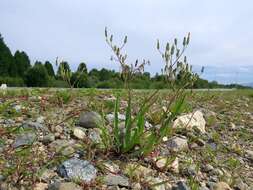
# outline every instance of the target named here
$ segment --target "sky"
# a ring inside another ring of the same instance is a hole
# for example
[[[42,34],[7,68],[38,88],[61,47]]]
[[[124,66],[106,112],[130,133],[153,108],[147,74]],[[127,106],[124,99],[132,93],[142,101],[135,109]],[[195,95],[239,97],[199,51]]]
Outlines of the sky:
[[[71,0],[0,0],[0,32],[11,51],[22,50],[28,54],[32,62],[37,60],[44,61],[48,60],[54,63],[57,58],[68,61],[72,69],[76,69],[80,62],[86,62],[88,69],[97,68],[119,69],[117,63],[110,61],[112,53],[105,42],[104,33],[104,27],[108,28],[109,32],[114,34],[115,43],[120,43],[124,36],[128,35],[128,42],[125,48],[130,63],[136,59],[148,59],[152,63],[145,69],[153,74],[160,72],[163,67],[163,63],[159,54],[156,49],[156,42],[158,38],[164,46],[167,42],[172,42],[175,37],[182,39],[187,33],[191,31],[191,41],[186,53],[189,62],[196,72],[200,72],[201,67],[205,66],[205,71],[202,77],[211,81],[215,80],[221,83],[246,83],[253,82],[253,0],[247,0],[240,1],[234,0],[154,0]]]

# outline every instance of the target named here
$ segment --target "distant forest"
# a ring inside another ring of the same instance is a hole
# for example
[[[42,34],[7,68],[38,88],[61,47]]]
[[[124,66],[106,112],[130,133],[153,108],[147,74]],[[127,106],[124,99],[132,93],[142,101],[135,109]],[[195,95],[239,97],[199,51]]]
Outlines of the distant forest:
[[[68,62],[61,62],[56,72],[54,71],[52,63],[48,61],[44,63],[37,61],[32,65],[29,57],[26,52],[17,50],[13,55],[8,47],[5,43],[3,38],[0,33],[0,84],[6,83],[8,86],[19,87],[25,86],[30,87],[68,87],[68,84],[61,77],[60,73],[59,68],[64,67],[65,70],[72,72],[71,81],[75,82],[77,77],[80,78],[74,86],[80,88],[123,88],[123,82],[121,79],[120,73],[113,70],[109,70],[105,68],[99,70],[94,68],[88,71],[86,63],[80,63],[76,71],[71,71],[70,67]],[[157,73],[154,77],[148,72],[143,73],[138,73],[134,78],[131,83],[132,87],[136,89],[159,89],[168,88],[168,85],[165,84],[164,76]],[[199,77],[195,84],[193,88],[243,88],[245,87],[236,84],[226,85],[219,84],[215,81],[210,82]]]

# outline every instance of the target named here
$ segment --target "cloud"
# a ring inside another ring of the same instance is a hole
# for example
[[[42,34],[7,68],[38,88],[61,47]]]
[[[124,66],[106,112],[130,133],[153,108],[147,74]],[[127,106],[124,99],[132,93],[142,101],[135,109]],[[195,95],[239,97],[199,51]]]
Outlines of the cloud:
[[[244,0],[243,3],[236,0],[227,1],[225,0],[216,0],[210,1],[196,0],[192,1],[188,0],[169,1],[163,0],[130,0],[126,1],[120,0],[110,0],[106,1],[96,0],[91,1],[77,0],[73,1],[69,0],[64,1],[60,0],[11,0],[0,0],[0,31],[13,52],[18,49],[25,50],[34,62],[37,59],[44,61],[48,59],[53,62],[57,56],[67,60],[71,63],[71,68],[76,68],[81,61],[87,62],[89,68],[98,67],[107,67],[117,69],[117,65],[109,61],[111,53],[104,41],[104,27],[107,26],[115,35],[115,39],[119,42],[127,33],[129,40],[126,50],[129,54],[129,59],[144,58],[150,59],[152,65],[147,69],[153,73],[159,72],[163,65],[159,56],[155,49],[155,43],[158,38],[163,42],[171,41],[175,37],[182,38],[187,32],[191,32],[192,36],[190,47],[187,52],[189,62],[197,67],[205,66],[213,67],[212,72],[217,73],[219,67],[225,67],[230,74],[222,77],[217,77],[220,82],[233,81],[232,76],[234,72],[233,68],[245,68],[250,67],[250,72],[253,64],[253,49],[252,45],[253,41],[251,21],[250,19],[253,15],[251,8],[253,6],[253,2],[249,0]],[[247,77],[238,77],[242,80],[253,81],[252,77],[245,69],[241,69]],[[206,77],[211,80],[213,75],[210,72]]]

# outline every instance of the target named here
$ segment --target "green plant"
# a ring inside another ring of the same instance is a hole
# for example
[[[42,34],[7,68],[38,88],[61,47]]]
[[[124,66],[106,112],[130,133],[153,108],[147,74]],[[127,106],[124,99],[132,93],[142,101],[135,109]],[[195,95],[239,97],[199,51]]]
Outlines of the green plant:
[[[59,104],[66,104],[70,102],[72,98],[72,93],[68,91],[64,90],[59,90],[61,91],[57,91],[55,95],[56,95],[57,100]]]
[[[184,89],[192,85],[196,77],[191,71],[191,68],[188,64],[185,56],[183,63],[180,59],[189,43],[190,35],[184,38],[182,51],[180,51],[177,45],[177,39],[174,40],[174,44],[170,47],[168,42],[164,54],[160,49],[160,42],[157,43],[157,47],[165,63],[165,67],[163,73],[168,82],[168,84],[172,89],[173,93],[168,102],[160,120],[161,126],[158,130],[154,128],[149,131],[145,130],[145,118],[150,108],[156,101],[158,97],[158,90],[153,91],[151,94],[144,98],[140,104],[138,112],[135,116],[132,113],[133,104],[132,103],[133,95],[131,86],[131,82],[138,73],[144,72],[144,68],[150,61],[143,60],[140,64],[137,59],[134,64],[127,63],[127,54],[122,53],[122,50],[127,42],[127,36],[125,37],[122,45],[120,46],[113,44],[113,35],[108,36],[107,28],[105,31],[105,37],[107,43],[113,52],[115,57],[110,58],[119,63],[121,68],[121,77],[124,82],[124,86],[127,92],[127,105],[125,113],[126,120],[125,120],[123,133],[119,128],[118,111],[119,113],[119,102],[120,98],[118,95],[115,102],[114,115],[113,138],[113,146],[118,153],[132,153],[139,156],[144,156],[152,152],[159,143],[161,143],[163,137],[169,134],[171,130],[172,121],[183,111],[182,109],[185,101],[186,93]],[[103,136],[108,138],[108,133],[104,132]],[[176,82],[176,78],[180,79]]]

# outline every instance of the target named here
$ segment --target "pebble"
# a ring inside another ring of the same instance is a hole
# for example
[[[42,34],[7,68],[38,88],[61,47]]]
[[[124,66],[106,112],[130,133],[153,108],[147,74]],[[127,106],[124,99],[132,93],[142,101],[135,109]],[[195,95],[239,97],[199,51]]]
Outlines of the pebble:
[[[119,185],[124,187],[128,187],[129,185],[129,179],[127,177],[118,175],[110,174],[109,174],[105,176],[104,179],[105,183],[110,186],[114,186]]]
[[[188,147],[187,139],[186,138],[178,137],[173,137],[167,141],[166,144],[169,149],[174,152],[178,152],[184,150],[186,150]]]

